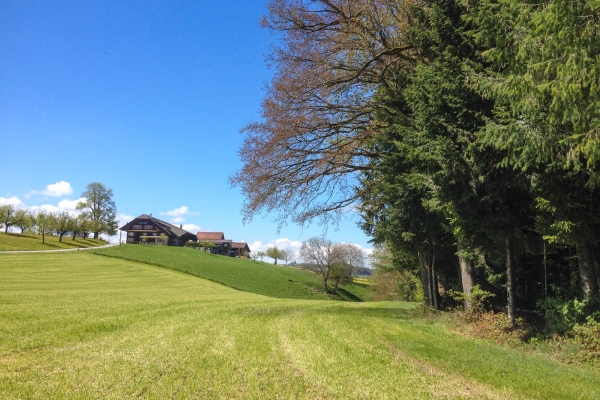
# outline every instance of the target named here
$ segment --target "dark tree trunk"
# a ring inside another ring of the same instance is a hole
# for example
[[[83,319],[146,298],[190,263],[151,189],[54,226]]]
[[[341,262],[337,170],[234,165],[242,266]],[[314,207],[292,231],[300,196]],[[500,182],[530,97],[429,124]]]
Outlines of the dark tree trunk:
[[[94,232],[94,239],[98,239],[99,235],[99,232]]]
[[[72,235],[72,240],[75,240],[76,234],[74,231]]]
[[[45,236],[43,230],[42,231],[42,243],[45,244]]]
[[[329,275],[329,269],[323,276],[323,281],[325,293],[328,293],[329,291],[327,283]]]
[[[506,261],[507,283],[507,306],[508,314],[510,321],[511,325],[511,329],[515,329],[515,313],[514,290],[514,275],[513,256],[511,239],[507,238],[505,243],[506,255]]]
[[[598,259],[596,255],[595,249],[593,247],[591,248],[593,261],[594,264],[597,282],[597,288],[599,294],[600,292],[600,264],[598,263]]]
[[[438,285],[435,272],[435,252],[433,252],[431,262],[430,269],[431,273],[432,291],[433,303],[433,307],[437,310],[439,309],[438,296],[439,295],[438,290]]]
[[[474,267],[472,261],[464,257],[463,255],[459,255],[459,261],[461,276],[461,280],[464,296],[464,307],[465,311],[469,311],[472,307],[472,291],[474,279]],[[459,254],[462,252],[463,248],[460,246],[458,246]]]
[[[420,276],[424,294],[424,302],[430,306],[433,306],[432,299],[430,290],[429,277],[429,269],[427,263],[426,256],[424,251],[418,251],[418,257]]]
[[[62,242],[62,240],[64,233],[60,233],[59,236],[59,242]]]
[[[592,246],[587,242],[583,241],[578,243],[576,247],[579,270],[583,292],[586,299],[598,293],[598,281],[596,275],[596,270]]]

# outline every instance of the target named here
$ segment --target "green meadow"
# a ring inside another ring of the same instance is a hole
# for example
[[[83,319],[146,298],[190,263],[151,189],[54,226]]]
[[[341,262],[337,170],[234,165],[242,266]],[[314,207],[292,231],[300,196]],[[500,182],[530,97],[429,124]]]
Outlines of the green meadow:
[[[0,251],[25,250],[52,250],[65,249],[84,248],[100,246],[107,242],[100,240],[77,238],[73,240],[71,237],[64,236],[61,243],[58,236],[46,235],[42,244],[42,236],[37,234],[27,233],[0,233]]]
[[[188,248],[155,246],[123,245],[124,246],[93,250],[98,254],[151,264],[181,271],[243,291],[277,298],[300,299],[325,299],[332,298],[324,293],[321,275],[308,271],[246,259],[240,259],[205,253],[199,250]],[[364,301],[368,296],[368,287],[366,283],[356,283],[343,286],[339,290],[339,299],[353,301]]]
[[[482,399],[600,399],[600,372],[562,364],[544,357],[461,336],[452,332],[442,323],[420,317],[415,304],[386,302],[379,303],[275,298],[241,291],[177,270],[84,252],[34,254],[0,254],[0,399],[42,398],[47,399],[199,398],[377,399],[475,398]]]

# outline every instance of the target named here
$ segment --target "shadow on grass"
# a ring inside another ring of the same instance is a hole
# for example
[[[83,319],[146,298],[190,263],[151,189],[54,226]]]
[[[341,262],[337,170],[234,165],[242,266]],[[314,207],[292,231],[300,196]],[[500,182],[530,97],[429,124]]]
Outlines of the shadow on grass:
[[[31,239],[38,239],[38,237],[34,235],[23,233],[3,233],[7,236],[10,236],[22,238]]]
[[[363,300],[354,294],[345,290],[346,289],[341,288],[340,289],[339,286],[337,291],[340,298],[347,301],[356,302],[363,302]]]
[[[75,242],[71,241],[68,241],[63,239],[63,241],[59,243],[61,243],[66,246],[79,247],[80,247],[80,243]]]

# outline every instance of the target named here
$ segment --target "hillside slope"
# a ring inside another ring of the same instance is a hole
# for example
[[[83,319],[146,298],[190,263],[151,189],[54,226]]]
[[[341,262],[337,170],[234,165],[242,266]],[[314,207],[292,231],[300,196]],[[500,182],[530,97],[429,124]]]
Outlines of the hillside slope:
[[[42,236],[30,233],[0,233],[0,251],[25,250],[46,250],[69,249],[82,247],[83,248],[99,246],[106,244],[104,240],[100,240],[77,238],[74,240],[70,237],[64,236],[61,243],[58,236],[45,235],[45,243],[42,243]]]
[[[240,259],[210,254],[190,248],[134,245],[123,245],[125,246],[100,249],[93,253],[151,264],[181,271],[213,281],[243,291],[278,298],[303,299],[325,299],[331,298],[323,293],[322,280],[321,276],[314,273],[279,265],[274,265],[247,259]],[[342,300],[363,301],[367,293],[367,285],[357,283],[344,286],[339,292]]]

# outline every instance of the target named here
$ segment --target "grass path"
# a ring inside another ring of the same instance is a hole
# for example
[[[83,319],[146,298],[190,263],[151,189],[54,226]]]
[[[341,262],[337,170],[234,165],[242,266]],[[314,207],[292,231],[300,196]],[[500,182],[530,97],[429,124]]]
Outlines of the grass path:
[[[452,334],[442,325],[415,316],[410,303],[359,303],[276,299],[239,291],[172,270],[80,252],[47,254],[0,254],[0,398],[47,398],[52,399],[79,398],[200,398],[344,398],[403,399],[443,398],[536,399],[600,399],[600,373],[560,364],[543,358]]]

